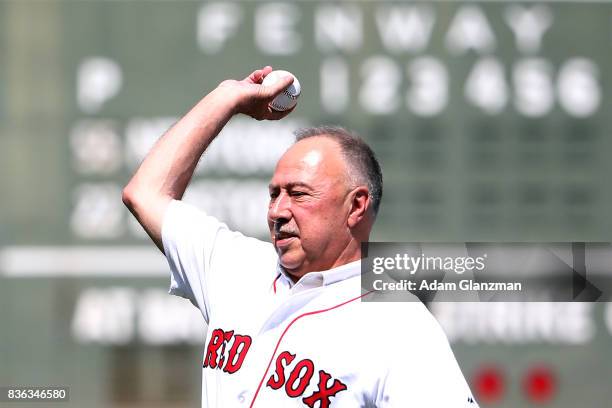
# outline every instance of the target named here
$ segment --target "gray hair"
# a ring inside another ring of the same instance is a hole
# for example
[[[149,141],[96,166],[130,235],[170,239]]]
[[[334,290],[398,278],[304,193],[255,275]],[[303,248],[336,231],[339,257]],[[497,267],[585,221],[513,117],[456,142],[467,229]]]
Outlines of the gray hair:
[[[379,209],[383,191],[383,181],[381,168],[377,159],[373,151],[370,147],[363,139],[353,132],[338,126],[319,126],[300,129],[294,132],[296,138],[296,142],[312,137],[318,136],[330,138],[338,143],[341,149],[342,154],[349,168],[351,180],[355,183],[365,183],[368,188],[375,216]]]

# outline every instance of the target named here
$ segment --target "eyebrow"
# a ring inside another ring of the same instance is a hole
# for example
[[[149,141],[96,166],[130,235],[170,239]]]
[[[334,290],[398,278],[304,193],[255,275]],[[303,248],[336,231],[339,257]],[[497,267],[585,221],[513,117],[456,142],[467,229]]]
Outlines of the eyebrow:
[[[313,188],[308,184],[304,182],[298,181],[294,181],[296,182],[291,182],[286,184],[286,188],[290,189],[296,187],[304,187],[309,189]],[[278,188],[280,186],[277,184],[270,183],[268,187],[270,189]]]

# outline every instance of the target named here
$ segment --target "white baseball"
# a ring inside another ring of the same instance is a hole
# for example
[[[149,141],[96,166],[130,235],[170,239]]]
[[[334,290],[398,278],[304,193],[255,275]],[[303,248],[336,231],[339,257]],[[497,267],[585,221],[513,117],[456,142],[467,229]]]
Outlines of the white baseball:
[[[280,70],[276,70],[269,73],[263,80],[262,85],[269,86],[277,82],[279,79],[289,75],[293,76],[294,80],[292,84],[276,97],[269,105],[276,111],[285,111],[291,109],[297,104],[297,100],[300,95],[301,89],[300,83],[296,77],[288,71]]]

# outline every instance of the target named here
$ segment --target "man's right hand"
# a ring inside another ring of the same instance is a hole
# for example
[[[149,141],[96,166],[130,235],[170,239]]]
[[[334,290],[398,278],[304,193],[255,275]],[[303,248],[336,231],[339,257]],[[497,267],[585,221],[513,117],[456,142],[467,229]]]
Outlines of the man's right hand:
[[[293,109],[280,112],[271,108],[270,104],[276,96],[277,96],[293,82],[293,76],[284,77],[273,85],[267,86],[262,85],[263,79],[272,71],[272,67],[266,66],[264,68],[254,71],[243,80],[226,80],[221,83],[215,91],[223,94],[234,102],[234,113],[242,113],[258,120],[278,120],[288,115]]]

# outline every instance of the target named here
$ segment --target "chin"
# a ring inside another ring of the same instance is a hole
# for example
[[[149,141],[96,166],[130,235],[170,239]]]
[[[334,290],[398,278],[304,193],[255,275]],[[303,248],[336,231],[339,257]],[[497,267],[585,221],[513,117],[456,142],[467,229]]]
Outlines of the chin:
[[[301,267],[301,263],[299,262],[286,262],[282,260],[280,262],[281,267],[282,265],[283,267],[283,268],[289,271],[293,271],[297,270]]]
[[[279,261],[281,266],[287,270],[292,271],[300,268],[303,263],[303,259],[292,254],[286,253],[279,256]]]

